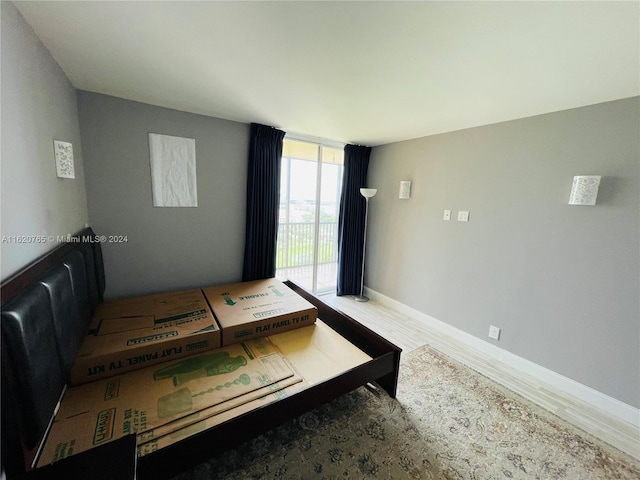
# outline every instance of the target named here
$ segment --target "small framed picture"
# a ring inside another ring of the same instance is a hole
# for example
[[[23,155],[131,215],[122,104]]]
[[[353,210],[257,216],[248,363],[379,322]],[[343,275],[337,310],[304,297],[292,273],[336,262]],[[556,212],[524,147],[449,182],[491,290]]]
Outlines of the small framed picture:
[[[54,148],[56,164],[56,169],[57,177],[75,179],[73,152],[73,147],[71,143],[62,141],[54,140]]]

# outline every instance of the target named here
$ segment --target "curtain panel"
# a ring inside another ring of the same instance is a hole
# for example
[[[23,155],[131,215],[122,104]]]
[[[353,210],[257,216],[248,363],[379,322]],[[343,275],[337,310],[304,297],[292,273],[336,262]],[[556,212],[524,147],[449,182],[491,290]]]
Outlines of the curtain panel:
[[[275,128],[251,123],[247,183],[247,201],[244,262],[242,281],[256,280],[274,277],[276,269],[276,248],[278,225],[281,155],[282,156],[284,132]]]
[[[352,145],[345,145],[343,178],[338,227],[338,266],[337,295],[359,295],[361,279],[366,200],[360,193],[360,188],[366,187],[367,175],[371,147]]]

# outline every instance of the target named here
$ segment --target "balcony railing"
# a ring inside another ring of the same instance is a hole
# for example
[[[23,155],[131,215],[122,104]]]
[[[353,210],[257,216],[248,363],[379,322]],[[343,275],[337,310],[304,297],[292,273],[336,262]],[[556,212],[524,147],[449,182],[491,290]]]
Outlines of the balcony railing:
[[[315,223],[310,223],[279,223],[276,265],[276,269],[281,269],[293,267],[309,266],[314,264],[314,257]],[[317,225],[319,229],[317,238],[318,246],[318,264],[335,263],[338,257],[337,250],[337,222],[321,222]]]

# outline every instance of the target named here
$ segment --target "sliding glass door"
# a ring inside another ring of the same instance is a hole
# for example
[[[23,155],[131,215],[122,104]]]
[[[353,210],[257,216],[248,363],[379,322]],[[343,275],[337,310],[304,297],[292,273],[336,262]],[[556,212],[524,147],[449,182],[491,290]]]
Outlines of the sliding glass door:
[[[276,276],[281,279],[289,279],[312,292],[319,293],[334,291],[336,287],[337,269],[337,250],[339,205],[344,155],[343,148],[307,141],[284,138],[281,174],[280,207],[277,251]]]

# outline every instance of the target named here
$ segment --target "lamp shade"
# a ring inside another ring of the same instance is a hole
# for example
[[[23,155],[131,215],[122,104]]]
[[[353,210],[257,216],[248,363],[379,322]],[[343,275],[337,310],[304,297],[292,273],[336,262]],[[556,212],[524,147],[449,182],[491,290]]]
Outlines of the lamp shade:
[[[377,189],[367,188],[360,188],[360,194],[366,198],[370,198],[374,196],[377,192]]]
[[[595,205],[599,187],[601,176],[591,175],[584,175],[582,176],[574,176],[569,202],[570,205]]]

